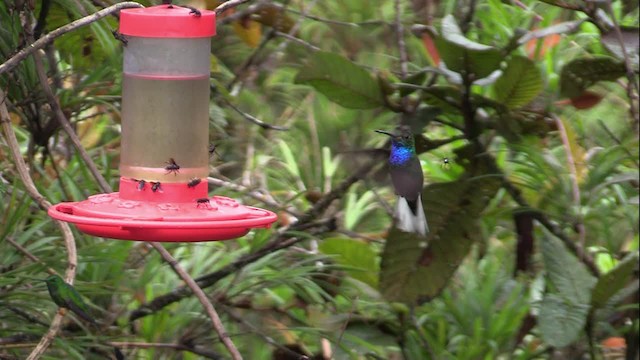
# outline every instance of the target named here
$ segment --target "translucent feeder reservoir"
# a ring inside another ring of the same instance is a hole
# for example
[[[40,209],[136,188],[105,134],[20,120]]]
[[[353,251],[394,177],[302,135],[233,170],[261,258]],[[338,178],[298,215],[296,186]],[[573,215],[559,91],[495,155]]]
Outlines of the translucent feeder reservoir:
[[[242,205],[233,199],[219,196],[209,197],[207,181],[209,162],[209,148],[208,144],[210,40],[215,33],[215,12],[203,10],[200,14],[176,5],[161,5],[147,8],[122,10],[120,16],[120,32],[125,38],[122,107],[121,175],[119,192],[90,196],[86,201],[58,204],[50,208],[49,215],[59,220],[75,223],[80,230],[88,234],[119,239],[150,241],[205,241],[229,239],[245,235],[252,228],[270,226],[276,219],[276,215],[270,211]]]
[[[163,183],[184,182],[194,178],[205,178],[208,174],[209,155],[208,150],[208,142],[210,43],[210,38],[181,38],[175,39],[139,37],[130,37],[124,51],[124,64],[122,106],[122,150],[120,168],[121,176],[149,181],[158,181]]]

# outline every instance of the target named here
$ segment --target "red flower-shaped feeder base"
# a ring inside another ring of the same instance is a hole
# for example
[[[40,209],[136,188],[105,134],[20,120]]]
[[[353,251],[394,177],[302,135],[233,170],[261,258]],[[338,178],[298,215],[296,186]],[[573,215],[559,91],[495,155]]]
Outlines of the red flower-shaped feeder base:
[[[207,183],[204,181],[195,186],[190,187],[183,183],[163,183],[154,191],[150,182],[142,186],[136,180],[121,178],[120,183],[120,192],[90,196],[86,201],[61,203],[51,207],[48,212],[52,218],[76,224],[79,230],[90,235],[116,239],[146,241],[171,242],[191,242],[225,240],[243,236],[253,228],[268,228],[277,218],[273,212],[249,206],[243,206],[233,199],[220,196],[207,197]]]

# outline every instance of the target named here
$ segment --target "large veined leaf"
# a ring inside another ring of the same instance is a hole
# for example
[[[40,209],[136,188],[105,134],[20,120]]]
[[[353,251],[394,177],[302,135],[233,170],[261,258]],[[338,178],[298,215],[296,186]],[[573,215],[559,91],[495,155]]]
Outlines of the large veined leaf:
[[[486,77],[499,68],[501,62],[503,57],[499,50],[493,47],[475,42],[465,37],[457,24],[455,18],[451,15],[447,15],[442,22],[441,35],[433,34],[436,46],[441,57],[448,69],[458,73],[467,72],[473,75],[476,80]]]
[[[561,90],[561,95],[572,98],[580,95],[589,87],[599,81],[613,81],[624,75],[627,72],[623,63],[612,58],[606,57],[597,57],[595,58],[577,59],[572,61],[563,67],[560,80]]]
[[[542,251],[545,267],[549,281],[553,284],[557,293],[571,302],[575,304],[581,304],[588,305],[591,300],[591,291],[595,285],[596,279],[589,272],[583,263],[582,263],[572,254],[567,249],[559,240],[554,237],[548,236],[544,238],[542,246]]]
[[[591,303],[594,308],[599,308],[605,305],[609,299],[625,287],[629,282],[633,273],[638,268],[638,253],[632,253],[623,259],[616,267],[599,278],[597,283],[593,289]]]
[[[310,85],[336,103],[348,108],[361,109],[375,108],[385,105],[378,82],[363,68],[357,65],[340,55],[328,52],[316,52],[309,61],[298,73],[295,79],[295,83]]]
[[[559,240],[554,237],[546,236],[542,245],[542,253],[548,280],[553,285],[554,291],[546,294],[541,304],[538,322],[542,333],[543,339],[551,345],[559,347],[568,345],[577,339],[586,323],[590,309],[591,293],[596,281],[586,268]]]
[[[637,71],[639,67],[640,57],[639,53],[640,49],[640,30],[636,27],[633,28],[629,27],[620,27],[620,34],[624,46],[624,50],[620,43],[620,40],[616,30],[611,30],[608,32],[601,35],[600,40],[605,47],[620,60],[623,61],[626,55],[634,69]]]
[[[563,347],[569,345],[577,339],[586,323],[589,307],[587,304],[574,304],[558,295],[554,294],[546,294],[540,305],[540,312],[538,317],[538,321],[542,336],[545,342],[552,346],[559,347]]]
[[[509,108],[516,108],[527,104],[537,96],[543,88],[542,77],[534,62],[526,57],[518,56],[514,56],[508,61],[507,66],[503,73],[493,85],[495,99],[501,102]]]
[[[369,244],[354,239],[344,238],[330,238],[322,241],[319,246],[319,250],[323,253],[329,255],[336,255],[335,261],[339,264],[348,267],[347,273],[352,277],[365,283],[373,287],[377,287],[377,274],[378,270],[377,257],[376,253]]]
[[[406,233],[395,228],[390,229],[382,257],[380,279],[380,290],[387,299],[411,304],[434,297],[442,291],[470,249],[474,241],[478,240],[480,232],[476,222],[482,211],[495,194],[501,183],[496,177],[475,177],[481,172],[472,172],[460,180],[451,182],[434,184],[425,188],[422,194],[423,204],[429,225],[430,231],[426,238],[410,233]]]

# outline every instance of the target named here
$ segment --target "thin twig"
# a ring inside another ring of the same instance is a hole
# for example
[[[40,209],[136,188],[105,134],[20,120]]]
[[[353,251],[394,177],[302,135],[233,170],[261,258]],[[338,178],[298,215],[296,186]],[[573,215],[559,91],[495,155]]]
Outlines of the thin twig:
[[[242,356],[237,349],[235,345],[227,333],[215,309],[204,292],[184,269],[179,265],[177,261],[160,243],[152,242],[151,244],[155,250],[159,252],[163,258],[185,282],[200,302],[204,308],[212,322],[214,328],[220,339],[228,350],[233,360],[242,360]]]
[[[41,208],[46,209],[51,208],[51,203],[47,200],[38,191],[30,175],[26,164],[20,152],[20,148],[13,128],[5,102],[5,93],[0,89],[0,120],[6,141],[18,172],[27,192],[31,197]],[[66,283],[73,284],[75,276],[77,264],[77,257],[75,240],[68,224],[61,221],[54,220],[54,222],[59,228],[63,237],[67,254],[67,268],[65,274]],[[54,317],[46,334],[43,336],[38,344],[30,354],[28,360],[38,359],[46,350],[55,337],[59,330],[65,313],[58,311]]]
[[[88,25],[124,8],[145,7],[135,2],[122,2],[101,10],[91,15],[82,18],[56,29],[20,50],[20,51],[2,64],[0,64],[0,74],[10,71],[28,56],[52,42],[57,38],[66,33],[81,27]]]
[[[277,36],[282,37],[288,40],[306,47],[314,51],[319,51],[322,50],[318,47],[306,41],[299,38],[288,33],[284,33],[279,31],[275,31],[274,34]]]
[[[397,42],[399,53],[400,60],[401,78],[404,79],[407,77],[408,71],[408,58],[406,46],[404,38],[404,28],[402,22],[402,9],[400,0],[395,0],[395,29]]]
[[[636,166],[636,167],[640,167],[640,163],[635,155],[631,153],[627,147],[623,145],[621,141],[616,137],[601,119],[598,119],[598,123],[603,129],[612,139],[618,146],[623,149],[623,150],[633,162]]]
[[[64,114],[48,82],[48,79],[46,75],[42,58],[40,53],[34,51],[33,55],[36,72],[48,102],[56,119],[65,132],[69,137],[76,150],[87,166],[89,170],[97,182],[102,192],[112,192],[112,189],[106,180],[102,175],[88,153],[82,145],[80,140],[74,130],[69,121]]]
[[[156,348],[167,349],[171,349],[179,351],[187,351],[192,353],[209,359],[220,360],[225,358],[221,355],[210,350],[206,350],[196,347],[190,347],[186,345],[177,343],[157,343],[135,342],[116,341],[112,341],[107,344],[115,347],[128,348],[136,348],[149,349]]]
[[[273,125],[266,123],[259,119],[241,110],[234,105],[230,101],[225,101],[228,106],[230,107],[244,118],[249,121],[265,129],[283,131],[290,130],[286,127],[278,126],[277,125]]]
[[[390,23],[380,20],[372,20],[360,22],[351,22],[341,21],[333,19],[329,19],[307,14],[308,13],[301,12],[294,9],[287,8],[286,11],[299,15],[307,19],[319,22],[336,25],[352,27],[370,26],[383,25],[391,25]]]
[[[308,356],[300,354],[282,345],[277,342],[270,336],[262,332],[262,331],[229,308],[223,306],[223,311],[225,311],[232,319],[250,329],[253,334],[256,334],[265,340],[269,344],[281,350],[299,360],[309,360]]]
[[[614,26],[614,30],[623,55],[628,83],[626,87],[628,97],[629,97],[630,106],[629,111],[634,122],[635,131],[638,131],[638,127],[640,123],[640,116],[638,106],[638,97],[640,90],[638,83],[636,82],[634,69],[627,53],[626,46],[623,39],[620,27],[615,17],[615,14],[611,5],[611,0],[605,1]]]
[[[47,270],[47,272],[53,275],[58,273],[53,269],[54,268],[48,267],[47,264],[40,260],[39,258],[32,254],[25,248],[14,240],[9,236],[4,239],[8,242],[13,246],[20,252],[34,262],[47,266]]]
[[[4,305],[7,309],[11,311],[17,315],[23,318],[32,323],[46,327],[50,326],[48,324],[36,317],[19,308],[9,305]]]
[[[217,16],[228,10],[232,8],[234,8],[240,5],[249,1],[251,0],[230,0],[223,3],[214,9],[214,10]]]
[[[234,183],[220,179],[212,177],[207,178],[208,183],[212,184],[216,186],[224,187],[251,197],[263,203],[264,204],[277,209],[285,211],[296,217],[300,216],[300,214],[295,212],[288,209],[283,205],[276,202],[268,196],[263,194],[258,191],[254,191],[244,186]]]

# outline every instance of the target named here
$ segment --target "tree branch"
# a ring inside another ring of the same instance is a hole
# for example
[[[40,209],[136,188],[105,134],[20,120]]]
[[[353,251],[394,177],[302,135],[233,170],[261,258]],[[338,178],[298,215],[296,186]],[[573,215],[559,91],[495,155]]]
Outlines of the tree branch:
[[[178,263],[166,249],[159,243],[155,242],[151,242],[151,244],[154,248],[173,269],[185,282],[202,305],[207,313],[218,336],[228,350],[233,360],[242,360],[242,357],[235,345],[227,333],[215,309],[204,292],[191,277]]]
[[[44,92],[48,102],[51,107],[54,116],[61,127],[69,137],[76,150],[87,166],[98,184],[102,192],[112,192],[112,189],[106,180],[102,175],[89,155],[82,145],[80,140],[74,130],[69,121],[64,114],[48,82],[41,56],[38,52],[34,52],[33,55],[35,67],[40,84]]]
[[[52,204],[42,195],[38,191],[30,175],[26,164],[20,152],[20,148],[15,134],[5,102],[6,98],[4,93],[0,88],[0,120],[6,141],[20,177],[28,194],[42,209],[48,209]],[[54,222],[59,228],[63,237],[67,254],[67,268],[65,274],[65,279],[69,284],[73,284],[76,272],[77,262],[77,257],[75,240],[68,224],[61,221],[54,220]],[[58,311],[51,323],[49,329],[28,357],[28,360],[38,359],[46,350],[55,337],[60,328],[65,313]]]
[[[232,263],[215,272],[200,277],[195,280],[201,288],[205,288],[213,285],[220,280],[271,253],[291,246],[305,239],[301,237],[287,237],[287,231],[301,231],[306,230],[313,235],[335,229],[335,220],[331,218],[318,221],[314,221],[326,210],[333,201],[344,195],[351,185],[365,177],[377,162],[370,161],[346,179],[337,187],[323,197],[294,223],[288,227],[280,228],[271,241],[256,252],[242,256]],[[188,291],[183,285],[166,294],[157,297],[149,303],[144,304],[130,314],[129,322],[151,314],[190,295]]]
[[[232,8],[234,8],[240,5],[249,1],[251,0],[230,0],[223,3],[214,9],[214,10],[217,16],[228,10]]]
[[[289,128],[280,126],[268,124],[257,118],[249,114],[244,112],[234,105],[229,101],[225,101],[229,107],[230,107],[244,118],[249,121],[265,129],[285,131]]]
[[[124,8],[145,7],[135,2],[122,2],[101,10],[91,15],[84,17],[54,30],[50,32],[36,41],[28,45],[2,64],[0,64],[0,74],[10,71],[28,56],[52,42],[57,38],[69,32],[81,27],[88,25]]]
[[[401,77],[403,81],[406,78],[408,73],[408,58],[404,36],[404,28],[401,19],[402,15],[401,2],[400,0],[395,0],[394,6],[395,8],[395,30],[399,53],[400,63]]]

